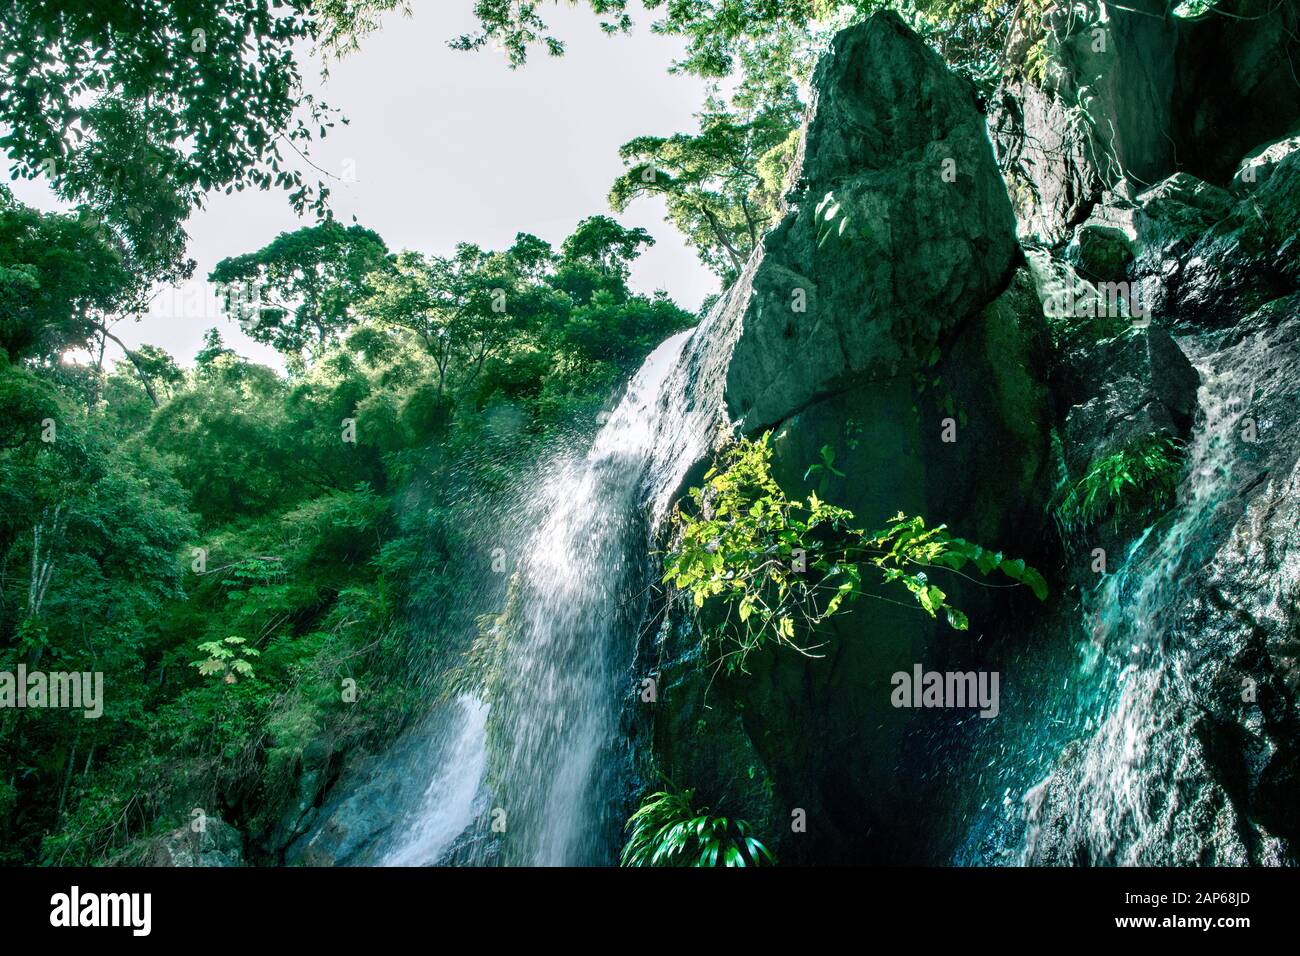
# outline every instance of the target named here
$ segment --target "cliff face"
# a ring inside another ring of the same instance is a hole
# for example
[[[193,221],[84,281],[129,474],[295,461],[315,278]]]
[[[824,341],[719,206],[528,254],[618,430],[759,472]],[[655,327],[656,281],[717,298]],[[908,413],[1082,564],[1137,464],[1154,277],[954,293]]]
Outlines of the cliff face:
[[[671,479],[701,472],[716,426],[736,424],[747,434],[774,431],[774,473],[792,495],[812,489],[804,474],[826,444],[835,449],[838,470],[819,491],[854,512],[865,526],[877,526],[900,509],[948,522],[956,532],[1017,553],[1037,550],[1051,480],[1047,329],[1028,272],[1017,267],[1015,224],[972,90],[893,15],[880,15],[840,34],[817,70],[802,155],[786,215],[689,345],[680,372],[690,441],[664,435],[659,444],[696,449],[700,461],[664,469],[672,495],[684,489]],[[640,673],[661,673],[662,702],[652,716],[637,710],[660,772],[776,836],[783,858],[792,862],[881,858],[920,861],[937,857],[936,830],[946,824],[926,809],[934,755],[914,739],[936,733],[936,722],[889,705],[890,675],[919,663],[961,670],[982,668],[986,643],[939,632],[929,619],[888,603],[869,603],[833,627],[825,659],[764,652],[744,677],[716,682],[700,655],[697,625],[683,607],[662,608],[664,625],[641,649]],[[1020,597],[998,601],[957,584],[964,607],[1023,611]],[[800,840],[780,841],[796,808],[814,821]],[[937,732],[958,733],[955,718]]]
[[[687,346],[676,374],[682,407],[663,424],[655,521],[705,467],[719,425],[774,432],[774,473],[791,496],[810,490],[806,470],[829,444],[840,472],[817,490],[873,528],[900,509],[1037,564],[1053,581],[1045,608],[1024,594],[956,585],[954,599],[971,614],[971,632],[954,634],[909,609],[868,601],[830,627],[824,659],[765,650],[742,677],[712,679],[694,612],[670,596],[652,608],[635,673],[660,675],[658,703],[627,708],[647,784],[659,773],[758,828],[785,862],[1235,863],[1292,860],[1297,832],[1296,681],[1300,547],[1295,524],[1300,457],[1297,265],[1300,157],[1292,142],[1261,143],[1300,121],[1295,90],[1274,91],[1280,114],[1264,123],[1226,107],[1274,88],[1267,65],[1290,43],[1285,10],[1214,37],[1205,26],[1099,7],[1055,37],[1056,87],[1008,86],[986,119],[969,88],[891,14],[841,32],[819,68],[788,212]],[[1168,501],[1139,488],[1135,508],[1066,535],[1050,518],[1068,492],[1105,461],[1152,437],[1171,440],[1183,465]],[[891,674],[924,669],[999,672],[1003,712],[987,722],[962,711],[896,709],[890,704]],[[1104,57],[1076,39],[1091,25],[1110,32]],[[1212,47],[1220,53],[1200,75],[1192,61]],[[1174,149],[1155,144],[1160,129],[1175,130]],[[1092,112],[1072,109],[1086,88]]]

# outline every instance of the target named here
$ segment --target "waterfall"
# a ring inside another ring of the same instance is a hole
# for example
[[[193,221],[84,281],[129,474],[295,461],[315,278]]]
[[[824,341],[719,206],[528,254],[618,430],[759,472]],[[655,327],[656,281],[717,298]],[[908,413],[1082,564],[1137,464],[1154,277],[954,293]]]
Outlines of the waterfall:
[[[405,822],[398,841],[382,859],[382,866],[413,866],[431,864],[442,860],[457,838],[471,826],[481,811],[481,784],[486,763],[486,724],[488,708],[476,698],[464,694],[455,703],[455,710],[441,730],[440,738],[444,745],[433,774],[418,806]]]
[[[1153,816],[1177,811],[1177,800],[1164,793],[1194,759],[1186,741],[1174,733],[1170,716],[1176,708],[1195,705],[1181,676],[1184,648],[1176,624],[1186,592],[1217,546],[1212,527],[1217,511],[1233,491],[1232,474],[1241,420],[1251,402],[1251,386],[1198,365],[1203,380],[1199,392],[1199,421],[1187,448],[1187,470],[1173,520],[1148,528],[1133,546],[1123,567],[1106,578],[1085,603],[1085,628],[1088,633],[1074,680],[1079,696],[1075,704],[1091,733],[1069,776],[1071,791],[1054,795],[1069,807],[1068,826],[1072,842],[1086,849],[1090,860],[1126,865],[1159,864],[1168,850]],[[1025,794],[1028,820],[1024,846],[1024,860],[1033,860],[1036,842],[1042,838],[1040,812],[1049,787],[1061,788],[1061,779],[1050,776]]]
[[[491,630],[497,649],[486,680],[486,707],[471,699],[463,700],[458,741],[450,746],[386,863],[401,865],[442,863],[456,839],[475,825],[492,834],[492,840],[479,835],[455,861],[528,865],[587,865],[614,862],[622,821],[620,777],[627,754],[618,732],[619,713],[634,687],[630,670],[636,631],[646,603],[648,476],[665,409],[680,408],[667,393],[681,377],[670,377],[691,334],[688,330],[665,341],[647,358],[585,454],[558,456],[520,503],[517,527],[520,546],[505,610]]]

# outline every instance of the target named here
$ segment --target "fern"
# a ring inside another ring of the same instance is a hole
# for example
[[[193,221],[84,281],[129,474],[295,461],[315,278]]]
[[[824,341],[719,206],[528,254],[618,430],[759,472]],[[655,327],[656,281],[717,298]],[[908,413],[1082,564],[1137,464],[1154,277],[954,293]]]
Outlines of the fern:
[[[775,859],[763,843],[752,834],[749,824],[745,820],[710,815],[708,807],[696,809],[693,804],[694,791],[677,792],[667,790],[649,794],[625,825],[630,835],[620,857],[623,866],[689,867],[744,867],[775,863]]]

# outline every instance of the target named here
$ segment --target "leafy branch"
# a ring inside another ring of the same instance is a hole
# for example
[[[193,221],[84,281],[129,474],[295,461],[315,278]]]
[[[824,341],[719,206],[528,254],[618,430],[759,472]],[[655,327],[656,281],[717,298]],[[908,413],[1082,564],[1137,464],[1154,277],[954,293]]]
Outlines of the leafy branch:
[[[719,661],[731,673],[744,667],[747,656],[770,641],[815,658],[823,645],[809,640],[822,624],[862,597],[910,606],[864,587],[864,568],[874,569],[879,584],[903,586],[931,619],[942,613],[949,626],[959,631],[969,628],[968,616],[949,602],[947,593],[930,578],[940,568],[981,584],[967,569],[969,565],[985,577],[996,571],[1045,600],[1048,586],[1040,573],[1022,561],[950,534],[944,525],[927,527],[923,518],[897,513],[883,529],[867,532],[854,526],[853,512],[826,502],[814,491],[806,500],[789,499],[771,474],[770,431],[755,440],[741,438],[721,451],[717,464],[705,474],[702,487],[689,490],[692,512],[674,511],[674,548],[665,556],[663,581],[689,594],[698,610],[715,601],[725,609],[725,619],[707,635],[719,643]],[[833,453],[823,448],[822,462],[809,470],[808,475],[833,467]]]

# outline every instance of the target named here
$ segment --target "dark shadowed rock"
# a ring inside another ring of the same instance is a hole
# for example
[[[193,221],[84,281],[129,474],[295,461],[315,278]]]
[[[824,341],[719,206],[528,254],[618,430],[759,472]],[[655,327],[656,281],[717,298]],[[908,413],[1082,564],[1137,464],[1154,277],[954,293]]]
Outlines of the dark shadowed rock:
[[[1296,82],[1295,64],[1300,63],[1300,4],[1270,0],[1223,0],[1206,16],[1179,24],[1179,40],[1176,52],[1178,94],[1174,104],[1171,130],[1180,167],[1207,181],[1225,185],[1236,168],[1237,158],[1256,146],[1287,134],[1300,119],[1300,83]]]
[[[1198,373],[1166,331],[1157,326],[1139,328],[1071,354],[1057,374],[1058,397],[1068,403],[1062,437],[1067,469],[1076,480],[1083,475],[1091,461],[1113,452],[1133,440],[1158,433],[1181,439],[1189,434],[1197,405]]]
[[[1023,238],[1054,246],[1067,241],[1107,190],[1127,184],[1135,191],[1150,188],[1179,171],[1217,186],[1229,186],[1240,156],[1264,143],[1294,134],[1300,119],[1300,90],[1292,65],[1300,61],[1300,13],[1295,3],[1266,0],[1223,0],[1208,14],[1192,21],[1171,16],[1167,0],[1134,0],[1121,4],[1082,0],[1049,10],[1045,74],[1034,83],[1019,77],[1004,84],[995,97],[990,123]]]

